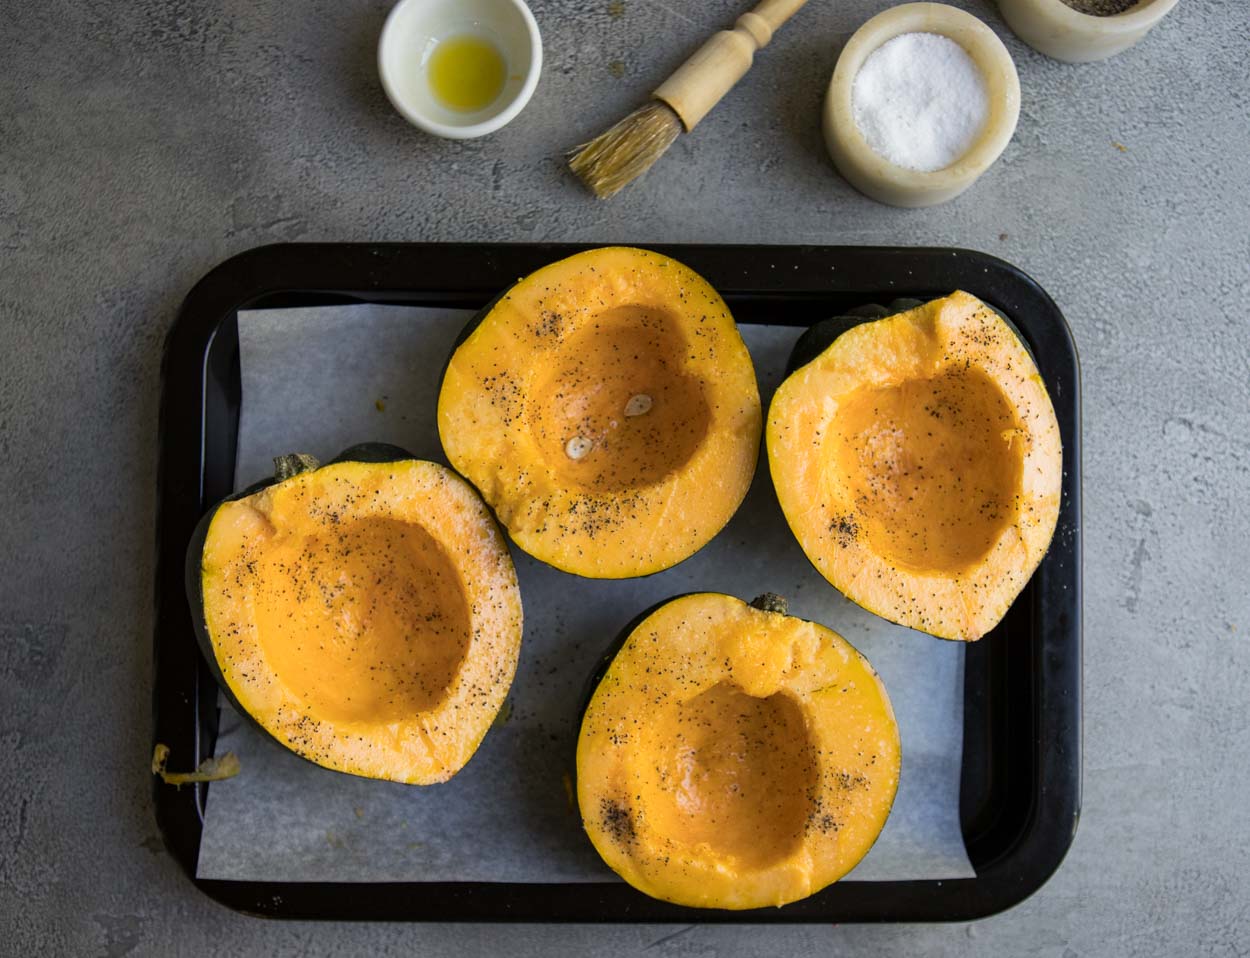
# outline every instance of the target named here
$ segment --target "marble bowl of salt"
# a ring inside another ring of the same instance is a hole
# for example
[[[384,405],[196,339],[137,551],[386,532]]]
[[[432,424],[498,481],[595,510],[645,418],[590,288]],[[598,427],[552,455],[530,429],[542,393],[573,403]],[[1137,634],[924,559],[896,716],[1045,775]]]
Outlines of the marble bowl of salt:
[[[857,190],[880,202],[903,207],[925,207],[949,201],[970,187],[999,157],[1014,133],[1020,109],[1020,86],[1014,63],[1002,42],[981,20],[961,10],[941,3],[906,3],[887,10],[866,22],[850,39],[839,56],[824,103],[823,126],[827,147],[837,169]]]

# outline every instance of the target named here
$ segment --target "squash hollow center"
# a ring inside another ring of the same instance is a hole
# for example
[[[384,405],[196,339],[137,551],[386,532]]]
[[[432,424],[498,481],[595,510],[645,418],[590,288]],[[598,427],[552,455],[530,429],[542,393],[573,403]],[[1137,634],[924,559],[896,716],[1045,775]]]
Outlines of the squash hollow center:
[[[649,726],[650,747],[643,752],[655,761],[642,770],[644,792],[641,797],[647,820],[661,835],[683,846],[706,843],[720,854],[752,867],[761,867],[789,856],[802,840],[818,775],[815,755],[799,704],[785,692],[757,699],[729,682],[721,682],[688,701],[663,710]]]
[[[703,381],[681,371],[692,345],[688,344],[671,312],[639,305],[622,305],[601,312],[565,339],[534,384],[529,426],[544,461],[570,489],[585,492],[610,492],[652,485],[682,467],[705,441],[711,418]]]
[[[1016,522],[1025,439],[1014,414],[999,386],[979,367],[960,367],[930,378],[884,387],[862,387],[840,405],[834,423],[834,468],[847,484],[856,508],[855,515],[835,517],[836,531],[862,530],[876,553],[910,570],[958,573],[982,561],[1004,530]]]
[[[443,546],[421,526],[390,518],[370,517],[320,527],[314,532],[280,537],[257,558],[255,608],[258,639],[274,675],[319,716],[335,721],[394,722],[433,708],[443,700],[469,649],[470,617],[461,579]]]

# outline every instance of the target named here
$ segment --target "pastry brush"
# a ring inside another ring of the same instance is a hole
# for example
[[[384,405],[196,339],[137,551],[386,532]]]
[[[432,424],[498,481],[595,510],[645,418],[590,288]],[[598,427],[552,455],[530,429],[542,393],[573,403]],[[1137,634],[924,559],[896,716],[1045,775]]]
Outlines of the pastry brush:
[[[750,68],[755,52],[769,43],[774,32],[804,5],[808,0],[763,0],[754,9],[738,17],[733,29],[717,32],[673,74],[655,90],[650,101],[590,141],[574,149],[569,165],[573,172],[600,198],[610,197],[648,170],[683,132],[689,132],[718,103]]]

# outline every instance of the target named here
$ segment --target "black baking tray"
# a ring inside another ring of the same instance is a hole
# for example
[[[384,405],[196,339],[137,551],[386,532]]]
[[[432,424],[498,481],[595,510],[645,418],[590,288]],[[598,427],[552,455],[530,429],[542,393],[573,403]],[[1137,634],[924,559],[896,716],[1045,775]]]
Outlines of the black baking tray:
[[[722,293],[739,322],[802,326],[857,305],[903,297],[930,298],[962,288],[997,308],[1016,325],[1035,357],[1054,404],[1064,449],[1063,493],[1057,531],[1047,556],[996,630],[966,648],[961,823],[974,879],[840,883],[785,907],[736,912],[692,909],[651,899],[622,882],[581,884],[459,883],[381,883],[233,881],[195,877],[208,784],[176,789],[154,778],[156,816],[167,847],[196,885],[215,900],[243,912],[271,917],[337,919],[601,922],[834,922],[974,920],[1011,907],[1038,889],[1058,867],[1073,840],[1081,802],[1081,649],[1082,637],[1080,384],[1076,349],[1062,314],[1043,288],[1016,267],[984,253],[956,249],[816,246],[665,245],[650,247],[690,265]],[[168,336],[163,363],[158,489],[154,741],[168,744],[175,767],[192,767],[213,753],[218,721],[217,688],[195,641],[183,583],[184,556],[193,528],[209,506],[233,491],[241,394],[237,310],[362,302],[479,308],[517,278],[587,246],[566,244],[281,244],[246,251],[213,269],[190,291]]]

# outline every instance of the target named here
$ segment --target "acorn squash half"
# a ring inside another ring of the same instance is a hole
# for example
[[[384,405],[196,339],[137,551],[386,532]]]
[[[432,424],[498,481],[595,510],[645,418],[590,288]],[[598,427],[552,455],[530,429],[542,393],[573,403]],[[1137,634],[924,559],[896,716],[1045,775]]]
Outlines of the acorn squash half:
[[[514,285],[474,319],[448,363],[437,404],[440,437],[450,464],[476,486],[520,549],[562,570],[591,578],[621,578],[657,573],[696,553],[728,522],[748,490],[757,463],[762,417],[753,364],[727,305],[709,284],[686,266],[656,253],[633,248],[605,248],[582,252],[541,269]]]
[[[515,671],[522,632],[522,608],[518,584],[507,546],[487,508],[468,484],[445,466],[414,459],[396,447],[374,444],[353,447],[321,468],[307,456],[286,456],[275,460],[278,475],[220,503],[203,518],[192,539],[187,558],[187,590],[202,651],[234,706],[284,746],[321,766],[362,776],[416,784],[443,782],[462,768],[475,751],[505,699]]]
[[[869,663],[845,640],[826,627],[786,615],[784,601],[764,595],[750,605],[724,594],[698,593],[669,600],[634,621],[598,682],[583,715],[576,753],[577,798],[585,830],[604,861],[631,885],[650,896],[683,905],[737,910],[781,905],[806,897],[842,877],[865,856],[885,824],[896,793],[900,767],[900,735],[885,689]]]
[[[1057,522],[1063,462],[1058,423],[1039,371],[1021,340],[993,309],[965,292],[957,293],[872,322],[843,317],[817,328],[796,348],[796,359],[816,355],[789,375],[772,399],[767,428],[768,460],[779,503],[804,552],[826,579],[857,604],[892,621],[947,639],[977,640],[999,622],[1047,552]]]

